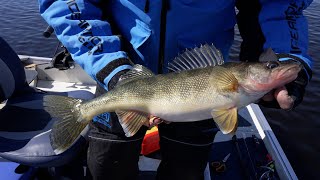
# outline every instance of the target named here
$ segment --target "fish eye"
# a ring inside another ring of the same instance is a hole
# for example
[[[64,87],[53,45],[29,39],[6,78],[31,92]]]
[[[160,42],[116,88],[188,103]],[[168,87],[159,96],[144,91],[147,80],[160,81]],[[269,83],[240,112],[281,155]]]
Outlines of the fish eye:
[[[279,65],[280,64],[276,61],[270,61],[268,62],[267,62],[266,66],[268,69],[272,69],[278,67]]]

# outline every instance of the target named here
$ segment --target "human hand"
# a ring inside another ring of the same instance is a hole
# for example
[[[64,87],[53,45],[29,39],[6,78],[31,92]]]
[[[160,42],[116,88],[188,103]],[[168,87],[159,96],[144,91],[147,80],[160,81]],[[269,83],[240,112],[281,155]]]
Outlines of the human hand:
[[[293,108],[295,104],[296,97],[294,96],[290,96],[288,91],[286,87],[284,86],[282,86],[270,92],[263,97],[261,103],[260,101],[260,105],[267,107],[278,108],[284,109],[285,110],[289,110]]]
[[[161,123],[164,123],[169,124],[170,122],[163,120],[156,116],[150,115],[149,116],[149,121],[146,122],[145,126],[150,127],[148,128],[152,128],[152,127],[157,125]]]

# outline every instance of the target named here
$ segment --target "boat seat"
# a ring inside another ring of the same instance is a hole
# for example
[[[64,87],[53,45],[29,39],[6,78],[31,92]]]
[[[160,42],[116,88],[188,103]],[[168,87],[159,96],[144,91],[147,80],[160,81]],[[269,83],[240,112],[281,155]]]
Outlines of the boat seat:
[[[54,119],[44,110],[42,104],[43,96],[50,94],[54,94],[74,97],[75,93],[80,99],[79,95],[86,97],[93,96],[93,94],[87,91],[72,91],[70,92],[61,93],[49,92],[29,92],[20,96],[11,98],[8,100],[6,106],[3,107],[0,112],[0,156],[4,159],[26,165],[40,167],[56,167],[65,164],[71,160],[85,147],[88,128],[83,131],[81,135],[71,148],[60,154],[56,155],[51,146],[49,137]]]
[[[35,79],[35,71],[23,71],[23,67],[20,69],[21,62],[17,55],[1,37],[0,39],[0,54],[2,62],[6,63],[9,68],[14,76],[16,78],[16,73],[20,73],[20,78],[16,83],[15,88],[21,88],[12,93],[5,104],[0,104],[0,157],[10,161],[25,165],[39,167],[55,167],[63,165],[69,162],[79,154],[86,146],[86,138],[88,130],[88,127],[84,130],[75,143],[66,151],[60,154],[55,154],[51,146],[49,136],[51,131],[51,127],[55,119],[50,116],[43,108],[43,96],[50,94],[54,94],[78,98],[87,99],[93,98],[93,93],[85,90],[74,90],[66,92],[47,92],[41,91],[29,86],[26,82]],[[25,76],[24,73],[32,73],[30,74]],[[20,68],[19,72],[13,72],[19,69]],[[7,54],[1,57],[5,53]],[[0,73],[2,72],[0,68]]]

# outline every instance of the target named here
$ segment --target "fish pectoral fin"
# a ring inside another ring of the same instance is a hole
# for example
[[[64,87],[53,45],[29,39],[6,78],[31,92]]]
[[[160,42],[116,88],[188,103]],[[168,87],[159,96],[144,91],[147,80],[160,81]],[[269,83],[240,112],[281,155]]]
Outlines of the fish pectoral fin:
[[[130,137],[137,133],[141,126],[145,124],[149,121],[148,114],[142,112],[136,111],[116,111],[117,116],[118,114],[119,121],[127,137]]]
[[[224,134],[234,133],[236,131],[238,124],[238,114],[237,109],[236,107],[231,109],[225,110],[212,110],[211,113],[213,118],[215,122],[218,126],[221,132]]]
[[[216,79],[216,84],[220,91],[225,92],[234,92],[238,91],[239,84],[238,81],[234,75],[225,68],[221,67],[217,67],[215,71],[218,71],[218,74],[220,74],[220,76],[217,76]]]

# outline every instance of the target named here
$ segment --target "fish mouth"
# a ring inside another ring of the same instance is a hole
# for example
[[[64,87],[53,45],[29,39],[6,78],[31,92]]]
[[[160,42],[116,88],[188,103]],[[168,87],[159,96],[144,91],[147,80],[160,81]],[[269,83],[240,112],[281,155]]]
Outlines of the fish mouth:
[[[292,81],[297,78],[298,74],[302,68],[302,64],[301,63],[297,63],[295,64],[287,65],[281,69],[280,68],[279,72],[277,76],[277,79],[284,79],[290,82],[291,81]]]

